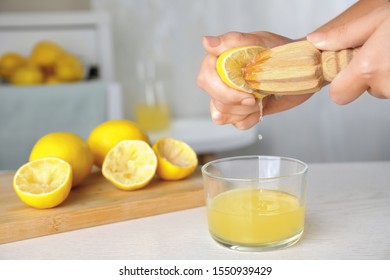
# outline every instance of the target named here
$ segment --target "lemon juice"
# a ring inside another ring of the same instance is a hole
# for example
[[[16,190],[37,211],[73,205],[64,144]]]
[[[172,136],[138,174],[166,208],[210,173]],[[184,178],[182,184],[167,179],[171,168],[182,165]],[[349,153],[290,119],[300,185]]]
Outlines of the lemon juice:
[[[210,203],[208,210],[208,220],[210,232],[216,240],[226,244],[235,244],[239,246],[260,246],[272,244],[290,239],[290,238],[298,240],[303,231],[304,223],[304,208],[297,197],[284,192],[261,189],[250,189],[246,188],[227,191],[216,196]]]
[[[153,104],[139,103],[136,107],[136,119],[139,125],[146,130],[150,130],[151,131],[168,129],[170,124],[170,110],[167,104],[161,103]]]

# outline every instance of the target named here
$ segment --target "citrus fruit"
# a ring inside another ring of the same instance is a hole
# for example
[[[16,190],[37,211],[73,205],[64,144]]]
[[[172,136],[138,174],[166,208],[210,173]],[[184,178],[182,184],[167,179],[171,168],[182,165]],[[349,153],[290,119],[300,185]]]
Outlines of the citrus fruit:
[[[16,172],[13,179],[13,186],[16,193],[23,202],[33,207],[42,209],[55,207],[63,202],[68,196],[71,189],[72,176],[72,172],[70,164],[58,158],[42,158],[27,163],[21,166]]]
[[[69,53],[65,52],[58,57],[54,63],[54,76],[59,80],[65,82],[71,82],[81,80],[83,76],[84,72],[84,70],[82,62],[75,56]]]
[[[228,86],[234,89],[245,92],[254,94],[256,97],[260,98],[264,97],[264,95],[250,88],[243,76],[242,70],[256,55],[258,53],[266,49],[265,47],[259,46],[245,46],[231,49],[223,53],[219,56],[217,60],[216,67],[218,73],[222,81]]]
[[[9,80],[15,71],[26,63],[26,58],[18,53],[14,52],[8,52],[4,54],[3,54],[0,59],[0,76],[6,79],[7,80]]]
[[[11,77],[10,82],[15,85],[35,85],[43,83],[44,77],[40,70],[37,66],[33,65],[24,65],[26,66],[22,66],[15,70]]]
[[[85,140],[76,134],[69,132],[54,132],[45,135],[36,142],[32,149],[30,156],[30,161],[41,158],[50,157],[57,157],[67,162],[71,165],[73,177],[72,186],[79,185],[91,172],[93,164],[93,156]]]
[[[147,185],[153,178],[155,174],[157,166],[157,159],[155,154],[149,144],[144,141],[138,140],[125,140],[120,142],[111,149],[105,159],[102,168],[102,172],[103,176],[119,189],[126,190],[132,190],[141,188]]]
[[[117,120],[110,120],[102,123],[94,128],[91,132],[88,138],[88,143],[90,147],[94,157],[94,162],[97,167],[101,168],[106,155],[110,150],[112,148],[122,140],[142,140],[149,143],[149,139],[146,133],[135,123],[128,120],[121,119]]]
[[[30,59],[31,62],[41,67],[51,67],[62,53],[64,52],[64,49],[58,44],[52,41],[48,40],[44,40],[37,42],[34,46],[31,52]]]
[[[189,145],[182,141],[172,138],[168,137],[164,137],[158,139],[153,145],[153,149],[158,159],[157,175],[162,179],[167,180],[179,180],[184,178],[188,176],[196,170],[198,163],[197,156],[195,152]]]

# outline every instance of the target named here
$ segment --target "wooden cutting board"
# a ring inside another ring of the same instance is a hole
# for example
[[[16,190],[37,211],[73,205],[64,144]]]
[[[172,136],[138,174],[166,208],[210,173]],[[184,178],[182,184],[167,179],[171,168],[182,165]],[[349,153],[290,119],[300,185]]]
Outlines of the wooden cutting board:
[[[193,174],[184,180],[176,181],[163,181],[156,178],[144,188],[132,191],[123,191],[116,188],[102,176],[100,172],[92,173],[83,184],[73,189],[67,199],[60,205],[55,208],[42,210],[29,207],[21,201],[14,191],[12,185],[13,172],[0,173],[0,244],[40,236],[100,225],[180,210],[197,207],[204,205],[204,194],[200,169]]]

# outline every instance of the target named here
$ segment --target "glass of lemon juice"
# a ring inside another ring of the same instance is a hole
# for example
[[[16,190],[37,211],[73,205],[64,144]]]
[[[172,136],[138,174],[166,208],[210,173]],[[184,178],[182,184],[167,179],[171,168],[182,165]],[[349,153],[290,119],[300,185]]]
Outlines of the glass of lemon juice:
[[[156,83],[156,93],[150,84],[146,86],[145,95],[145,100],[142,102],[138,102],[136,106],[135,115],[137,123],[144,129],[149,132],[154,131],[168,130],[170,126],[171,120],[170,108],[165,100],[162,89],[162,83]]]
[[[205,164],[202,168],[206,199],[208,226],[212,238],[221,244],[232,249],[244,251],[261,251],[288,247],[294,244],[301,238],[304,228],[305,204],[307,173],[308,167],[304,162],[291,158],[271,156],[240,156],[214,160]]]
[[[157,76],[157,66],[155,61],[151,59],[144,60],[140,60],[137,65],[137,70],[140,81],[145,87],[143,93],[138,96],[135,108],[135,119],[140,126],[148,132],[165,131],[169,129],[171,120],[170,108],[166,99],[164,83]]]

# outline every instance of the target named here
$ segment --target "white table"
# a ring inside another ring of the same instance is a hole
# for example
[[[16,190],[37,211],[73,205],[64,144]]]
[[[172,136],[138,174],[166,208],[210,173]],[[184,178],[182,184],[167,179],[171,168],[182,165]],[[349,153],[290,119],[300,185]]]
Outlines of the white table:
[[[364,162],[362,163],[333,163],[309,164],[309,184],[307,202],[307,218],[304,236],[299,243],[287,249],[258,253],[237,252],[224,248],[213,241],[208,234],[204,207],[176,212],[63,233],[0,245],[0,259],[147,259],[151,260],[166,259],[262,259],[274,260],[283,259],[390,259],[390,162]]]

